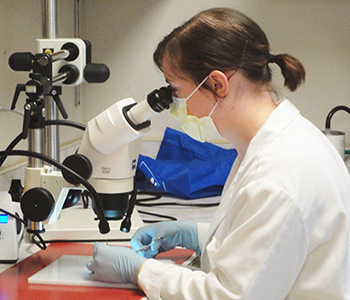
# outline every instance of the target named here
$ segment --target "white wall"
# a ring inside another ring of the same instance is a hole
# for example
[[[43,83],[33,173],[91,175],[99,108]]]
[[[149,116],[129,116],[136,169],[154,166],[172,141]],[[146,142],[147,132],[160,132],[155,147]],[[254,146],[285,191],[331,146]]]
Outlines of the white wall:
[[[174,28],[201,10],[216,6],[227,6],[240,10],[258,22],[269,36],[273,54],[286,52],[296,55],[304,63],[307,73],[307,80],[305,85],[295,93],[289,93],[284,87],[278,67],[274,68],[274,84],[279,87],[280,97],[287,96],[297,105],[303,114],[319,127],[323,129],[327,113],[335,106],[341,104],[350,105],[350,76],[349,72],[350,60],[350,1],[346,0],[213,0],[87,0],[80,0],[82,17],[81,28],[81,37],[92,41],[93,51],[93,61],[106,63],[111,68],[111,78],[104,84],[83,84],[81,106],[75,107],[73,88],[64,88],[62,98],[69,115],[69,119],[84,123],[120,99],[132,97],[138,101],[144,99],[149,92],[165,84],[162,74],[153,64],[152,54],[158,42]],[[27,72],[14,72],[7,66],[8,58],[13,52],[26,51],[35,52],[35,38],[42,38],[41,0],[0,0],[0,106],[10,107],[16,83],[26,83],[29,77]],[[22,118],[12,113],[0,113],[0,149],[4,149],[13,138],[22,130]],[[58,0],[58,37],[74,37],[73,9],[75,0]],[[160,140],[166,125],[179,129],[178,124],[166,112],[153,119],[153,130],[146,138]],[[333,119],[332,128],[347,131],[347,144],[350,144],[350,116],[340,111]],[[78,130],[61,128],[61,143],[65,144],[81,136]],[[16,108],[22,110],[25,99],[23,94]],[[26,149],[26,141],[18,147]]]
[[[102,1],[84,0],[84,21],[81,35],[93,43],[93,58],[97,61],[106,63],[112,69],[109,81],[101,85],[86,85],[85,116],[89,119],[118,100],[129,97],[141,102],[150,91],[165,84],[162,74],[153,65],[152,54],[158,42],[175,27],[203,9],[218,6],[226,6],[240,10],[255,20],[263,28],[270,40],[272,51],[275,54],[287,52],[300,58],[306,68],[307,76],[306,84],[295,93],[291,93],[284,87],[278,67],[274,68],[274,83],[278,88],[280,97],[287,96],[293,101],[305,116],[323,130],[326,116],[334,106],[341,104],[350,106],[350,0],[217,0],[134,0],[106,0]],[[161,139],[165,126],[178,128],[176,122],[165,112],[153,120],[153,131],[146,136],[150,139]],[[350,144],[350,116],[344,112],[338,112],[333,119],[332,128],[347,131],[347,143]]]

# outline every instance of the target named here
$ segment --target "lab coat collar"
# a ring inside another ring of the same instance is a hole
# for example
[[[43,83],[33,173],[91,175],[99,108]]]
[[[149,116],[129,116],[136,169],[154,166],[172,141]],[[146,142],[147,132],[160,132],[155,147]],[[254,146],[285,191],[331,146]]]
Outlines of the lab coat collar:
[[[274,111],[272,112],[267,120],[250,142],[245,156],[242,162],[242,166],[246,165],[260,150],[272,140],[276,137],[276,135],[289,125],[294,119],[300,115],[300,112],[288,99],[284,98],[276,104],[278,104]]]

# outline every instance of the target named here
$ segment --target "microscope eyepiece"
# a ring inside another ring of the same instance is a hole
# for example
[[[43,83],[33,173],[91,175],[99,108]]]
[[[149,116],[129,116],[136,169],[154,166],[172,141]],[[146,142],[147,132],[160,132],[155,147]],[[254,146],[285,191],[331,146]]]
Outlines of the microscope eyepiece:
[[[169,109],[170,105],[172,102],[172,90],[170,86],[166,87],[163,87],[148,94],[147,99],[148,103],[152,109],[156,112],[161,112],[166,109]]]

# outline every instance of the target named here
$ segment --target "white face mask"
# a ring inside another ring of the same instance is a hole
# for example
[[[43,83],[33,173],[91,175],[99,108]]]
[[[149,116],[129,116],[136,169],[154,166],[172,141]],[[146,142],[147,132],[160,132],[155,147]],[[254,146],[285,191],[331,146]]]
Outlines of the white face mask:
[[[186,102],[204,83],[208,79],[208,75],[196,88],[187,98],[173,98],[173,102],[170,106],[170,113],[174,118],[180,122],[182,128],[188,135],[197,140],[203,142],[223,139],[223,138],[218,131],[211,117],[211,116],[219,102],[216,103],[211,111],[208,116],[200,118],[192,115],[188,115]]]

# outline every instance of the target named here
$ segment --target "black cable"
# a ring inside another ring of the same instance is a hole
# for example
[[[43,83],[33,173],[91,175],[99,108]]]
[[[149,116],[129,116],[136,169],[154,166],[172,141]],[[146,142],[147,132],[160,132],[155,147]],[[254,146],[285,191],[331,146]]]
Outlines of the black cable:
[[[43,239],[40,234],[36,233],[33,233],[33,234],[30,239],[32,243],[33,243],[37,246],[42,250],[46,250],[47,246],[46,248],[46,243]],[[35,237],[39,239],[37,241],[35,238]]]
[[[46,120],[45,122],[45,126],[58,125],[68,126],[71,127],[79,129],[84,131],[86,128],[86,126],[82,124],[73,121],[63,120]],[[6,149],[5,151],[9,151],[14,149],[13,148],[23,139],[23,132],[21,132],[9,145]],[[0,159],[0,167],[2,166],[7,157],[8,156],[2,156]]]
[[[152,196],[148,198],[144,198],[136,200],[136,205],[139,206],[147,207],[164,206],[174,206],[195,207],[212,207],[217,206],[221,203],[220,202],[210,203],[189,203],[171,202],[167,202],[145,203],[142,202],[149,202],[157,200],[161,198],[163,194],[164,193],[152,192],[138,192],[138,195],[147,195]],[[138,210],[139,213],[141,213],[158,217],[176,221],[178,219],[176,218],[168,215],[152,213],[150,212],[142,211]],[[160,220],[143,220],[144,223],[152,223],[157,222]]]
[[[136,201],[136,205],[141,206],[147,207],[160,206],[174,206],[203,207],[212,207],[217,206],[221,203],[220,202],[208,203],[195,203],[173,202],[167,202],[147,203],[143,203],[145,202],[149,202],[157,200],[161,198],[162,197],[162,193],[152,192],[138,192],[138,195],[148,195],[152,197],[147,198],[137,199]],[[189,201],[191,200],[187,200],[185,201]]]
[[[5,151],[9,151],[14,149],[13,148],[23,139],[23,135],[21,132],[8,146]],[[8,156],[2,156],[0,159],[0,167],[2,166],[7,157]]]
[[[138,200],[136,205],[141,206],[147,207],[160,206],[176,206],[195,207],[212,207],[217,206],[221,203],[218,202],[214,203],[187,203],[171,202],[167,202],[149,203],[142,203],[142,201],[151,201],[149,200]]]
[[[170,216],[154,213],[138,210],[139,213],[143,213],[144,214],[158,217],[168,219],[174,221],[178,220],[177,219],[177,218]],[[159,222],[159,220],[143,220],[144,223],[150,223]]]
[[[126,233],[129,232],[132,224],[131,223],[131,217],[136,203],[137,193],[137,188],[136,179],[134,175],[133,182],[133,189],[129,202],[129,206],[125,217],[121,224],[120,229],[121,231]]]
[[[136,201],[148,201],[157,200],[161,198],[163,196],[167,195],[169,194],[164,194],[161,192],[148,192],[138,191],[138,195],[145,195],[150,197],[139,199]],[[171,194],[168,195],[171,196]]]
[[[86,190],[85,189],[82,193],[81,197],[83,204],[83,208],[86,209],[89,207],[89,199],[90,195],[88,191]]]
[[[84,131],[86,128],[87,127],[83,124],[72,121],[64,120],[46,120],[45,122],[45,126],[60,125],[67,126],[79,129]]]

